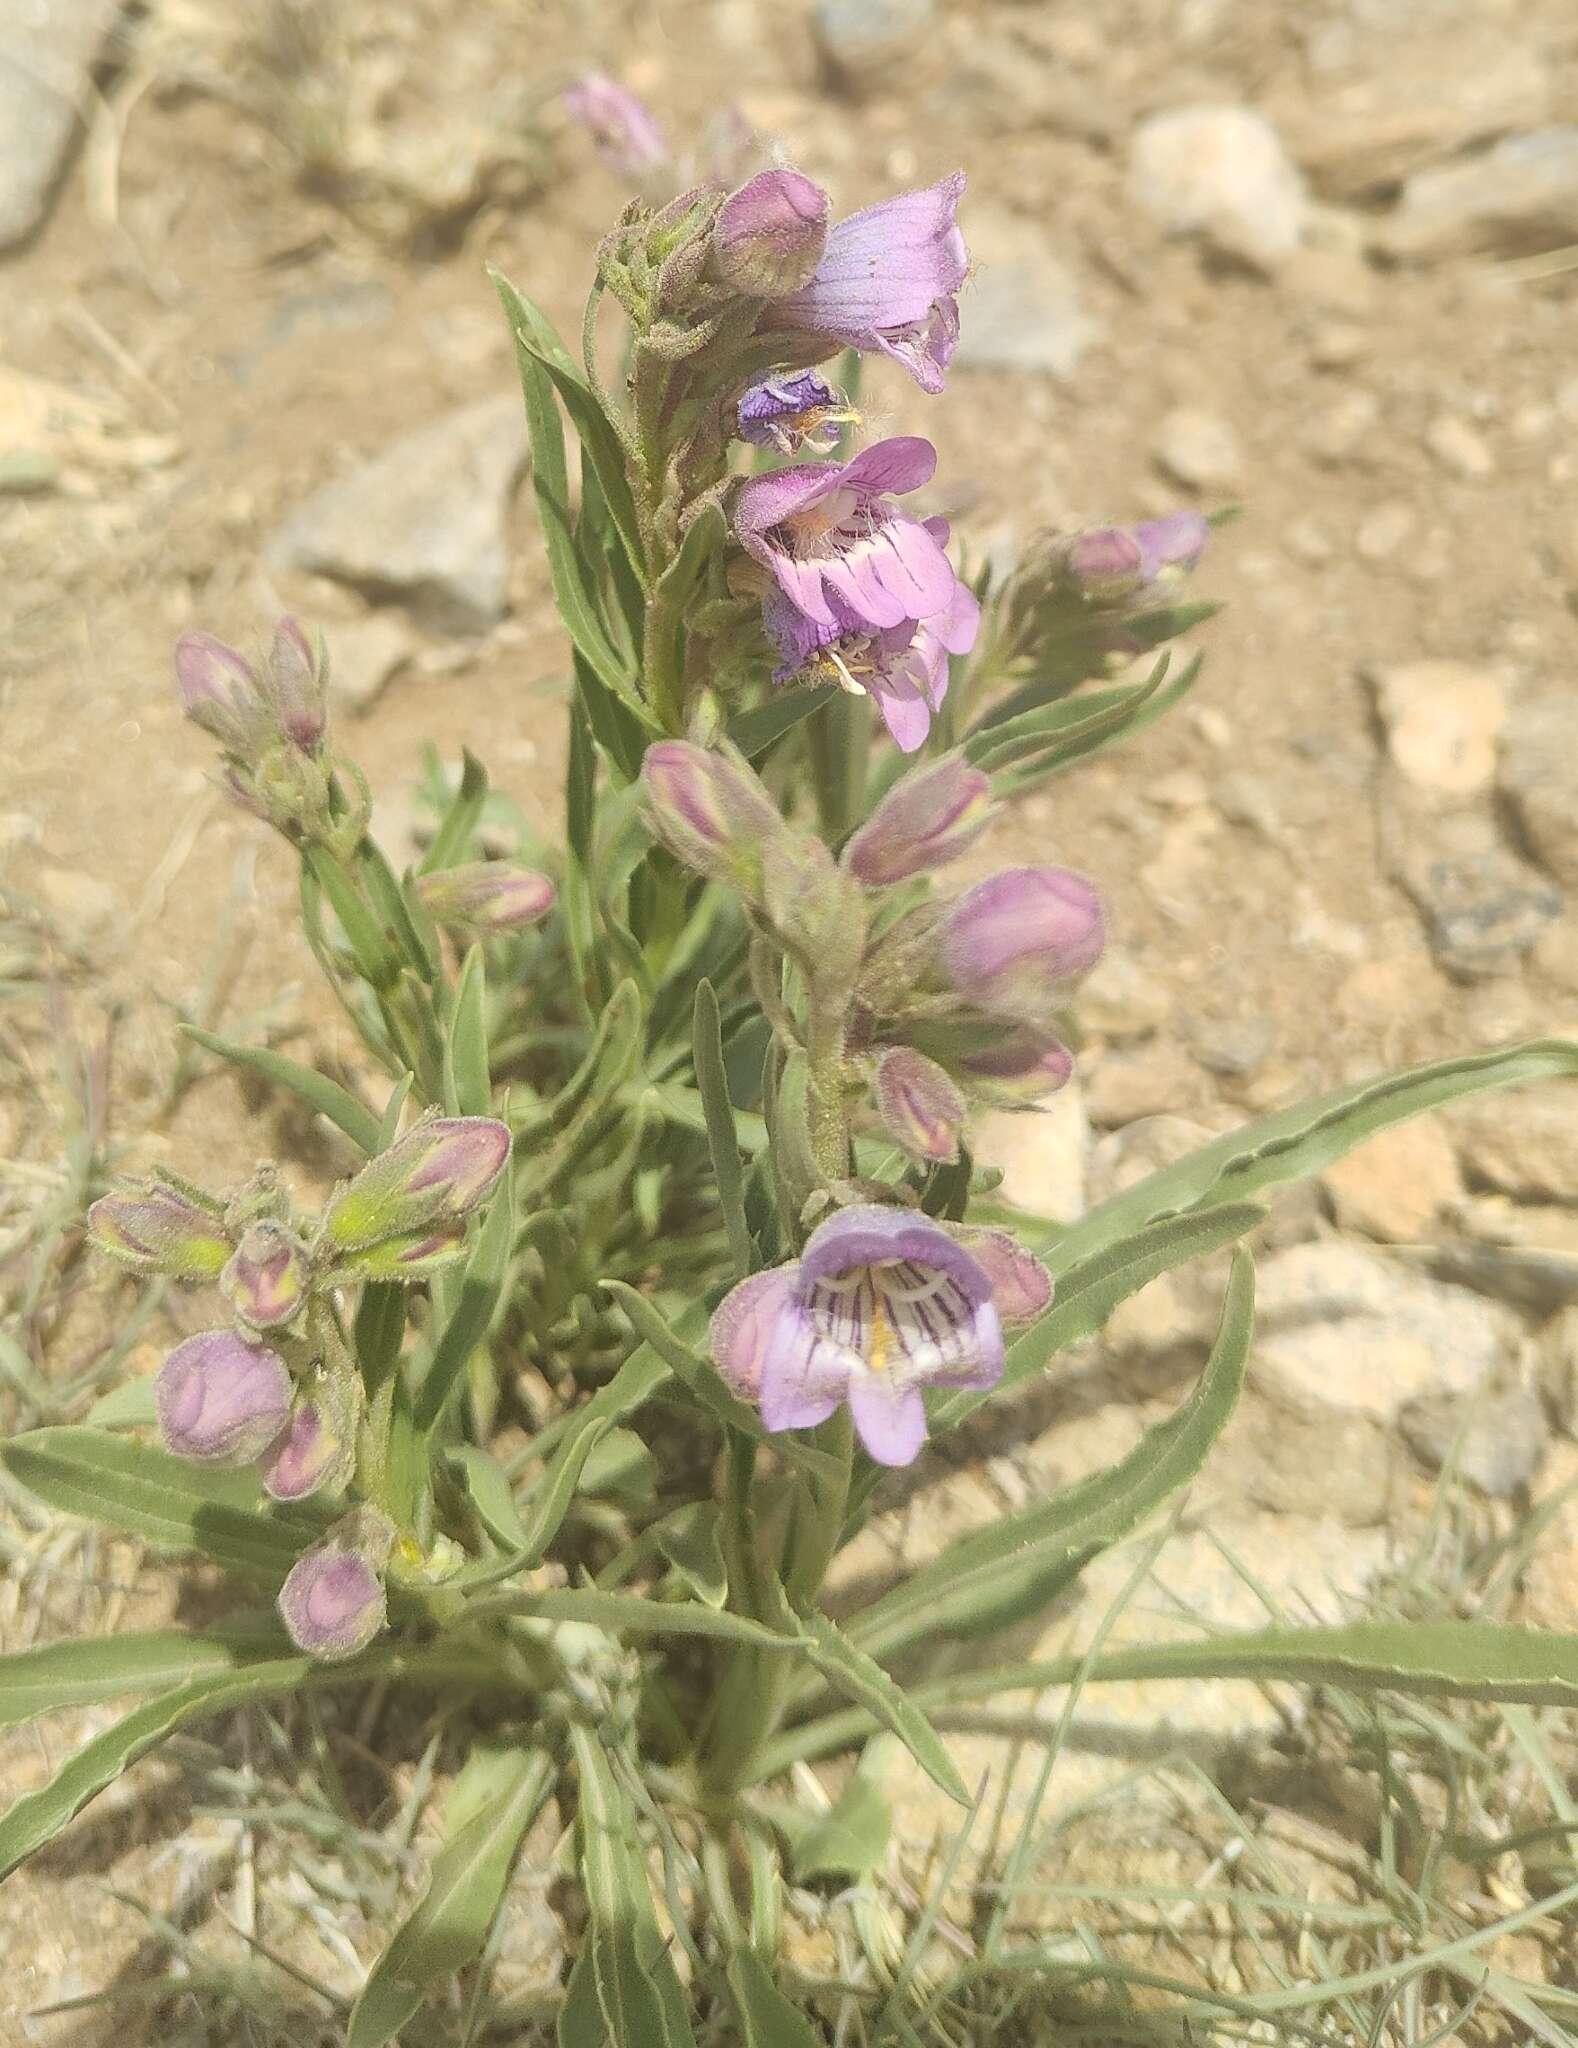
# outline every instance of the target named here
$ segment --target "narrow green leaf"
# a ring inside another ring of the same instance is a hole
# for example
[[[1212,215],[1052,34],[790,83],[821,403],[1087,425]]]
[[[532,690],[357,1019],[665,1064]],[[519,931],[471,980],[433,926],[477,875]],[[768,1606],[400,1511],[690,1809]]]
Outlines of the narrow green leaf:
[[[107,1636],[81,1636],[0,1657],[0,1728],[20,1725],[41,1712],[98,1704],[130,1694],[164,1691],[201,1678],[236,1674],[248,1666],[276,1659],[287,1646],[277,1616],[270,1612],[236,1621],[224,1630],[204,1633],[164,1630]]]
[[[1064,1574],[1070,1565],[1127,1535],[1194,1475],[1233,1411],[1242,1388],[1253,1325],[1253,1266],[1246,1252],[1235,1257],[1216,1341],[1199,1383],[1183,1406],[1167,1421],[1151,1429],[1131,1453],[1112,1468],[953,1543],[936,1560],[857,1615],[849,1625],[853,1639],[873,1656],[888,1657],[919,1636],[973,1632],[992,1625]]]
[[[530,1520],[522,1519],[501,1471],[497,1479],[509,1504],[507,1515],[492,1482],[485,1482],[490,1512],[479,1511],[496,1538],[510,1543],[510,1554],[463,1570],[446,1583],[458,1590],[472,1591],[537,1567],[565,1518],[587,1461],[612,1425],[607,1417],[593,1415],[589,1406],[577,1419],[577,1425],[560,1446],[540,1494],[534,1498]],[[475,1481],[483,1453],[465,1451],[468,1478]],[[518,1530],[518,1538],[512,1542],[507,1531]]]
[[[993,777],[994,794],[1010,799],[1111,749],[1165,717],[1195,685],[1203,664],[1199,656],[1163,687],[1147,691],[1142,701],[1135,705],[1124,718],[1110,728],[1079,735],[1068,734],[1058,746],[1018,765],[1001,770]]]
[[[819,2048],[824,2037],[776,1985],[765,1961],[751,1948],[743,1947],[733,1949],[726,1965],[727,1982],[741,2023],[744,2048]]]
[[[360,973],[374,989],[389,989],[398,978],[402,963],[375,916],[365,903],[351,878],[321,847],[309,846],[303,854],[303,864],[335,913]]]
[[[418,865],[417,872],[425,875],[463,864],[470,851],[472,837],[480,823],[488,792],[488,780],[485,766],[467,749],[463,748],[460,783],[432,841]]]
[[[537,1750],[487,1748],[472,1751],[454,1790],[445,1841],[433,1858],[426,1892],[372,1968],[350,2016],[345,2048],[385,2048],[419,2009],[429,1989],[473,1960],[482,1950],[504,1898],[519,1846],[549,1792],[555,1771],[550,1757]]]
[[[830,1685],[860,1706],[897,1736],[939,1789],[962,1806],[969,1806],[969,1795],[944,1745],[919,1708],[881,1667],[825,1617],[814,1613],[804,1619],[809,1659]]]
[[[509,1269],[514,1227],[512,1176],[506,1173],[493,1197],[457,1291],[454,1304],[422,1376],[415,1403],[415,1426],[420,1435],[432,1431],[462,1375],[473,1349],[485,1338],[504,1291]]]
[[[181,1026],[188,1037],[230,1063],[254,1073],[301,1098],[310,1108],[338,1126],[363,1152],[372,1153],[378,1145],[380,1120],[349,1092],[325,1076],[281,1054],[263,1048],[242,1046],[189,1023]]]
[[[803,1882],[814,1876],[841,1875],[863,1880],[882,1861],[890,1836],[892,1816],[888,1801],[878,1785],[858,1771],[851,1776],[832,1808],[813,1822],[793,1844],[793,1866],[796,1879]]]
[[[480,1446],[468,1444],[455,1447],[449,1453],[449,1463],[459,1471],[463,1484],[480,1520],[493,1538],[512,1553],[525,1552],[528,1540],[526,1528],[515,1502],[508,1476],[493,1454]]]
[[[582,1622],[615,1633],[622,1630],[635,1635],[688,1635],[775,1649],[799,1646],[799,1637],[777,1632],[753,1620],[695,1602],[650,1600],[640,1595],[585,1589],[509,1593],[498,1597],[513,1612],[535,1615],[544,1619]]]
[[[112,1429],[154,1425],[157,1415],[153,1374],[145,1374],[113,1388],[90,1407],[83,1419],[83,1426],[101,1429]]]
[[[405,965],[427,986],[437,983],[442,973],[433,921],[422,911],[420,925],[402,886],[377,843],[370,837],[364,837],[357,851],[358,867],[371,904]]]
[[[707,1607],[722,1608],[727,1597],[728,1581],[721,1537],[722,1510],[716,1502],[703,1500],[686,1504],[656,1523],[653,1533],[662,1556]]]
[[[491,1113],[492,1099],[486,1007],[486,979],[482,946],[475,944],[468,949],[454,993],[444,1051],[443,1074],[446,1102],[451,1114],[483,1116]]]
[[[752,1271],[755,1253],[744,1209],[744,1190],[739,1148],[724,1062],[720,1016],[716,994],[710,981],[704,978],[697,984],[693,1015],[693,1055],[698,1089],[703,1103],[711,1161],[737,1277],[743,1279]]]
[[[1140,706],[1162,686],[1168,664],[1165,655],[1145,682],[1080,691],[980,728],[967,739],[964,750],[971,763],[991,774],[1038,753],[1055,756],[1066,747],[1076,748],[1122,728]]]
[[[669,1365],[675,1374],[709,1407],[719,1421],[756,1437],[763,1433],[759,1412],[733,1394],[709,1360],[696,1351],[682,1331],[703,1335],[706,1327],[705,1313],[698,1306],[681,1319],[681,1331],[673,1328],[649,1298],[624,1282],[610,1279],[601,1282],[602,1291],[617,1301],[640,1337]]]
[[[727,724],[727,737],[747,759],[755,760],[815,710],[825,697],[824,686],[803,685],[775,691],[762,705],[737,715]]]
[[[277,1585],[303,1550],[322,1535],[328,1512],[307,1501],[293,1506],[265,1503],[256,1471],[203,1466],[174,1456],[161,1449],[84,1426],[40,1429],[0,1443],[0,1463],[16,1480],[54,1508],[134,1534],[162,1550],[199,1552],[232,1571]]]

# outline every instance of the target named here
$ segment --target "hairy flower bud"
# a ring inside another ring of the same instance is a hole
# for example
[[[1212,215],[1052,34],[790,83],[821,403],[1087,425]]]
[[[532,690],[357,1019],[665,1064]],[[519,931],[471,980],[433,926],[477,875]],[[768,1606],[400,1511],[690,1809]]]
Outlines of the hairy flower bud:
[[[766,789],[744,761],[721,750],[708,750],[682,740],[663,740],[648,748],[641,769],[648,802],[648,821],[655,836],[685,865],[710,879],[729,881],[753,901],[760,898],[765,849],[784,838],[784,824]]]
[[[777,298],[797,292],[814,277],[826,244],[831,205],[829,195],[814,182],[793,170],[777,168],[761,172],[725,199],[712,229],[712,245],[718,272],[736,290],[756,297]]]
[[[541,919],[552,907],[556,894],[552,880],[538,872],[504,861],[481,861],[419,876],[414,884],[419,901],[440,924],[474,936],[489,937],[525,927]]]
[[[944,1068],[911,1046],[893,1046],[881,1055],[876,1078],[877,1107],[885,1129],[910,1157],[926,1163],[950,1163],[958,1159],[959,1135],[968,1109],[963,1096]]]
[[[1049,1033],[1029,1025],[1008,1028],[988,1023],[979,1030],[977,1046],[961,1054],[954,1062],[955,1070],[977,1097],[1006,1106],[1030,1104],[1062,1088],[1073,1074],[1074,1058],[1065,1046]]]
[[[508,1126],[492,1118],[473,1117],[425,1117],[387,1151],[372,1160],[331,1200],[323,1222],[324,1242],[336,1252],[354,1252],[398,1236],[448,1236],[488,1195],[508,1161],[511,1142]]]
[[[321,638],[314,648],[296,618],[288,616],[281,619],[275,632],[267,664],[267,691],[279,732],[289,743],[304,752],[315,752],[327,730],[326,659]]]
[[[278,1354],[227,1329],[197,1334],[176,1347],[166,1359],[155,1381],[155,1403],[160,1428],[166,1447],[180,1456],[241,1466],[260,1456],[276,1440],[289,1418],[292,1390],[289,1376]]]
[[[174,663],[179,692],[186,715],[218,741],[228,754],[245,759],[269,738],[271,723],[256,671],[241,653],[204,631],[182,634],[175,644]]]
[[[1094,965],[1105,944],[1105,924],[1099,899],[1091,882],[1071,871],[1054,867],[1021,867],[999,871],[968,891],[951,906],[940,925],[938,942],[941,964],[952,986],[978,1007],[1035,1023],[1044,1018],[1068,983]]]
[[[348,1476],[353,1459],[355,1431],[360,1411],[360,1385],[346,1372],[319,1371],[311,1393],[298,1400],[284,1434],[275,1445],[262,1470],[264,1489],[275,1499],[296,1501],[331,1485],[341,1485]]]
[[[969,849],[993,816],[990,778],[955,754],[911,772],[897,783],[846,846],[842,864],[861,881],[873,886],[888,886],[947,863]]]
[[[309,1260],[305,1246],[297,1236],[276,1220],[261,1219],[250,1224],[220,1277],[220,1285],[238,1319],[253,1328],[266,1330],[291,1321],[306,1300]]]
[[[293,1643],[301,1650],[325,1662],[347,1658],[365,1648],[383,1629],[388,1615],[381,1573],[391,1547],[392,1529],[372,1530],[367,1518],[374,1512],[366,1509],[340,1526],[327,1541],[306,1552],[293,1566],[278,1595],[278,1609]]]
[[[1141,544],[1134,534],[1116,526],[1084,532],[1069,542],[1062,572],[1078,594],[1095,603],[1117,602],[1137,591],[1145,580],[1144,555]]]
[[[91,1205],[88,1214],[89,1233],[96,1247],[133,1268],[187,1279],[212,1279],[230,1256],[231,1248],[217,1215],[177,1187],[152,1179],[136,1189],[108,1194]]]

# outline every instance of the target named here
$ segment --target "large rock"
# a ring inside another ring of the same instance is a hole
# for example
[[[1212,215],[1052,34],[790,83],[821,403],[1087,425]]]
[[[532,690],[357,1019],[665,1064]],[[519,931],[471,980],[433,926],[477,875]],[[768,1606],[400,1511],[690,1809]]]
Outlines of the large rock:
[[[0,251],[18,245],[42,223],[91,96],[91,72],[120,13],[122,0],[0,0]]]
[[[528,442],[519,397],[511,392],[475,403],[418,428],[348,475],[323,487],[298,510],[270,544],[270,560],[277,566],[326,575],[377,599],[397,598],[434,629],[459,633],[485,631],[503,616],[507,603],[506,521],[513,488],[528,458]]]
[[[1397,210],[1377,226],[1376,247],[1393,258],[1420,261],[1475,254],[1528,255],[1578,244],[1578,127],[1565,125],[1508,137],[1486,152],[1409,177]]]
[[[1413,787],[1406,796],[1400,787],[1383,796],[1381,818],[1383,850],[1390,870],[1421,911],[1434,958],[1446,974],[1465,982],[1484,980],[1514,968],[1562,913],[1562,895],[1546,877],[1506,848],[1490,810],[1477,808],[1431,816],[1435,801]]]
[[[1439,1120],[1418,1118],[1379,1133],[1328,1167],[1321,1179],[1333,1201],[1340,1223],[1376,1238],[1397,1243],[1416,1243],[1426,1238],[1463,1197],[1463,1185],[1452,1143]]]
[[[1158,113],[1140,124],[1133,139],[1129,178],[1130,198],[1172,234],[1200,234],[1219,251],[1268,273],[1292,257],[1301,242],[1308,210],[1302,177],[1288,156],[1277,133],[1263,115],[1238,104],[1200,104]]]
[[[1253,1381],[1264,1393],[1300,1414],[1358,1413],[1390,1422],[1406,1404],[1429,1394],[1467,1394],[1517,1357],[1523,1338],[1522,1324],[1512,1312],[1472,1293],[1412,1274],[1355,1245],[1332,1241],[1300,1245],[1264,1263],[1257,1284],[1257,1335],[1250,1365]]]
[[[1469,1399],[1450,1395],[1429,1395],[1406,1405],[1399,1415],[1400,1430],[1413,1452],[1432,1470],[1449,1468],[1483,1492],[1495,1498],[1509,1498],[1529,1483],[1544,1457],[1548,1435],[1546,1419],[1539,1395],[1529,1387],[1516,1385]]]
[[[1515,710],[1506,730],[1500,785],[1514,811],[1524,839],[1541,864],[1565,883],[1578,885],[1578,698],[1570,684],[1520,704]]]

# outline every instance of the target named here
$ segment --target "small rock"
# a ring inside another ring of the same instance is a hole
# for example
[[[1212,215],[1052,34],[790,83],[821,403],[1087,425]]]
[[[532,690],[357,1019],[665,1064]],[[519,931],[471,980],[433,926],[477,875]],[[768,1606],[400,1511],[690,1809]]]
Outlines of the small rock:
[[[1195,407],[1178,407],[1166,415],[1159,428],[1153,450],[1157,463],[1182,485],[1194,490],[1225,489],[1236,483],[1242,475],[1242,459],[1236,435],[1227,421]]]
[[[1503,685],[1489,673],[1453,660],[1426,660],[1378,669],[1371,674],[1392,760],[1414,787],[1458,799],[1489,789],[1496,772],[1496,742],[1508,715]]]
[[[1412,507],[1400,500],[1388,500],[1377,506],[1362,519],[1355,532],[1355,546],[1360,558],[1371,563],[1389,560],[1411,535],[1417,522]]]
[[[932,29],[935,10],[933,0],[819,0],[812,13],[812,30],[821,59],[833,79],[842,86],[864,88],[890,77],[892,67],[910,57]]]
[[[1479,981],[1510,969],[1533,947],[1542,932],[1561,915],[1562,899],[1558,891],[1536,870],[1507,851],[1498,840],[1493,819],[1475,810],[1431,819],[1411,807],[1383,817],[1383,833],[1391,843],[1391,870],[1421,911],[1434,958],[1443,971],[1458,981]]]
[[[977,1120],[974,1152],[978,1164],[999,1167],[1003,1175],[1001,1191],[1006,1201],[1057,1222],[1072,1222],[1084,1213],[1086,1164],[1092,1138],[1077,1077],[1037,1109],[996,1111]]]
[[[41,225],[79,130],[82,110],[91,101],[91,70],[121,12],[121,0],[0,0],[0,251],[18,245]]]
[[[1528,847],[1546,868],[1566,883],[1578,885],[1578,695],[1568,686],[1519,704],[1507,726],[1500,784],[1513,809]]]
[[[1455,1152],[1442,1125],[1435,1119],[1424,1116],[1379,1133],[1327,1168],[1321,1178],[1342,1225],[1388,1242],[1410,1244],[1425,1240],[1440,1219],[1452,1211],[1464,1194]]]
[[[1431,1258],[1431,1269],[1440,1276],[1539,1316],[1550,1316],[1578,1300],[1578,1211],[1560,1206],[1512,1201],[1505,1196],[1483,1195],[1464,1200],[1455,1219],[1464,1237],[1444,1242]]]
[[[1163,983],[1139,964],[1129,952],[1108,949],[1080,987],[1076,1001],[1076,1013],[1083,1029],[1119,1044],[1148,1037],[1166,1023],[1171,1013],[1171,996]]]
[[[1263,1014],[1230,1020],[1196,1017],[1191,1024],[1189,1034],[1191,1048],[1198,1063],[1209,1072],[1223,1079],[1242,1079],[1261,1068],[1272,1052],[1276,1038],[1275,1026]]]
[[[1443,415],[1434,420],[1426,430],[1424,438],[1427,449],[1446,470],[1467,480],[1481,480],[1491,475],[1495,467],[1494,457],[1482,436],[1466,422],[1453,415]]]
[[[1142,1118],[1174,1112],[1197,1097],[1200,1087],[1198,1069],[1173,1041],[1162,1038],[1137,1047],[1109,1052],[1093,1063],[1085,1078],[1086,1104],[1091,1121],[1102,1128],[1126,1125]]]
[[[1462,1105],[1453,1112],[1453,1129],[1461,1158],[1471,1178],[1523,1201],[1544,1200],[1578,1204],[1578,1088],[1571,1082],[1559,1081]]]
[[[1315,420],[1308,438],[1309,449],[1314,459],[1331,466],[1339,465],[1375,442],[1380,415],[1380,403],[1372,392],[1358,387],[1344,393],[1321,412]]]
[[[1329,562],[1335,553],[1335,545],[1327,529],[1312,515],[1306,514],[1294,521],[1287,529],[1284,538],[1287,549],[1297,560],[1309,566],[1320,567]]]
[[[1544,1457],[1549,1430],[1539,1396],[1529,1388],[1516,1386],[1475,1397],[1432,1395],[1407,1403],[1398,1414],[1398,1427],[1411,1450],[1433,1471],[1450,1466],[1462,1477],[1493,1498],[1509,1498],[1527,1485]]]
[[[1184,1116],[1168,1113],[1137,1120],[1097,1141],[1091,1153],[1088,1172],[1088,1191],[1091,1204],[1100,1204],[1138,1184],[1142,1180],[1209,1144],[1215,1135],[1208,1127]]]
[[[1140,124],[1132,142],[1128,190],[1132,200],[1172,234],[1200,234],[1220,252],[1270,274],[1297,250],[1306,224],[1307,204],[1302,177],[1288,156],[1274,127],[1260,114],[1242,105],[1200,104],[1156,114]]]
[[[275,565],[322,574],[362,590],[376,600],[396,597],[437,630],[460,633],[482,632],[502,618],[507,602],[506,516],[513,488],[528,458],[527,436],[518,395],[506,394],[465,407],[410,433],[359,469],[321,489],[298,510],[272,542],[268,554]]]
[[[1396,210],[1378,224],[1374,239],[1381,252],[1395,259],[1427,261],[1472,254],[1527,255],[1565,248],[1578,242],[1578,128],[1569,125],[1507,137],[1483,153],[1409,177]]]
[[[953,364],[967,368],[1039,371],[1065,381],[1072,377],[1087,348],[1101,336],[1101,325],[1084,308],[1074,272],[1047,247],[1045,229],[1012,216],[988,214],[984,220],[971,219],[970,254],[980,267],[971,283]]]
[[[407,625],[397,616],[381,613],[336,626],[331,633],[329,682],[332,699],[354,715],[364,715],[373,705],[392,676],[412,657],[418,643]]]
[[[1316,327],[1310,337],[1309,352],[1312,365],[1320,370],[1334,371],[1351,367],[1369,353],[1372,341],[1367,330],[1353,322],[1331,319]]]
[[[1370,1527],[1388,1522],[1398,1496],[1401,1458],[1390,1432],[1371,1416],[1354,1413],[1301,1414],[1253,1395],[1241,1402],[1197,1484],[1228,1501],[1248,1499],[1261,1507],[1281,1513],[1334,1518],[1348,1527]]]
[[[1518,1356],[1523,1325],[1509,1310],[1469,1292],[1400,1269],[1356,1245],[1329,1240],[1295,1246],[1262,1264],[1257,1287],[1257,1340],[1251,1364],[1253,1382],[1266,1394],[1302,1415],[1334,1410],[1392,1420],[1407,1402],[1432,1393],[1468,1393]]]

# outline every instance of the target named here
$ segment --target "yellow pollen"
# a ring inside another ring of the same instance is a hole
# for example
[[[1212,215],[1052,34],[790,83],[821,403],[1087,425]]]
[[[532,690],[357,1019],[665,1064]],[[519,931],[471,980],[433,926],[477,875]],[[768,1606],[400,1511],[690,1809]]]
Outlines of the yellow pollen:
[[[888,1370],[895,1345],[895,1333],[887,1314],[886,1307],[880,1291],[876,1291],[866,1361],[870,1371],[881,1374]]]

